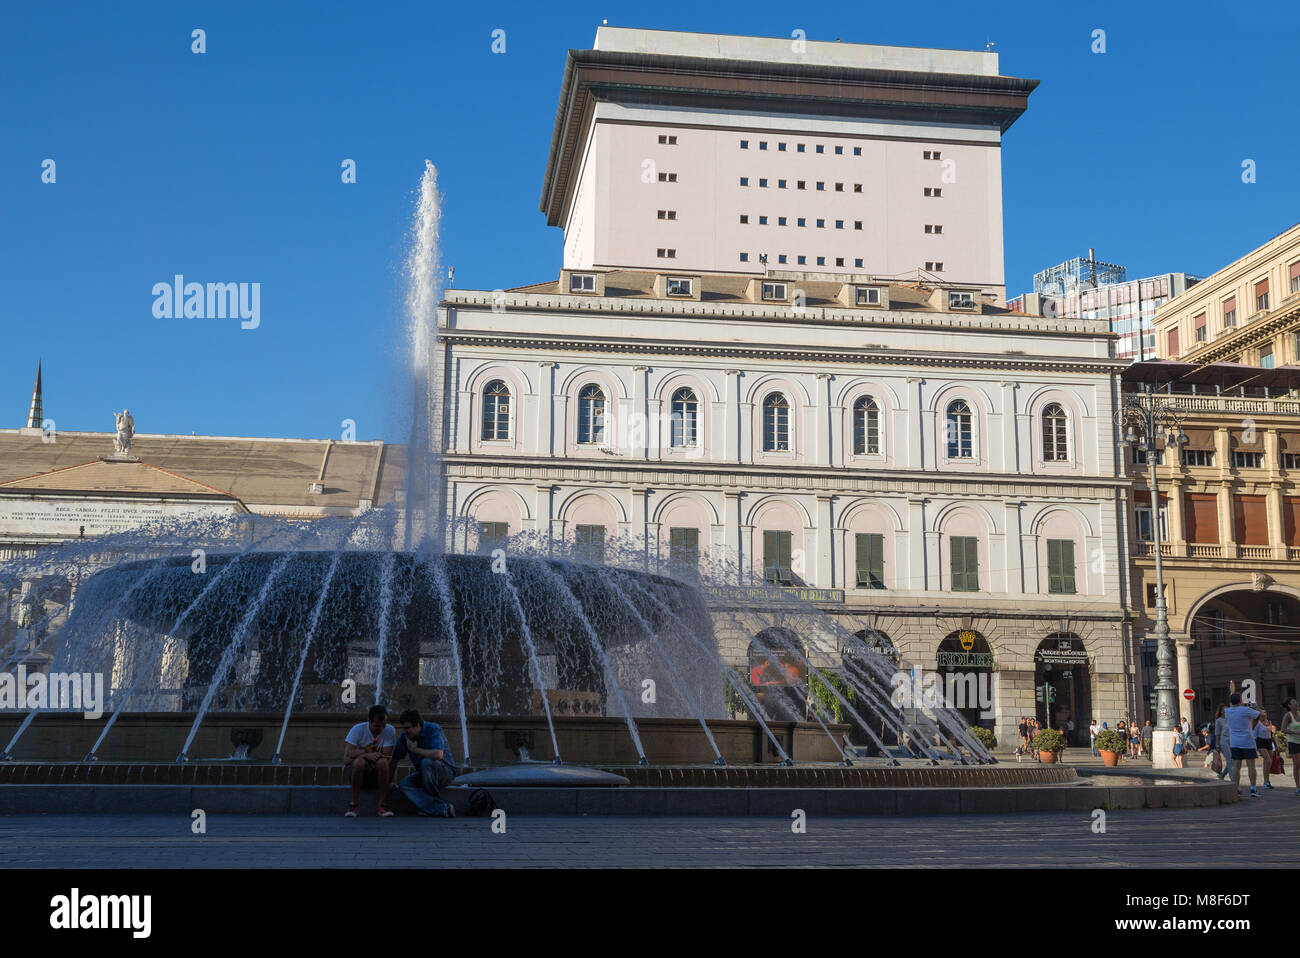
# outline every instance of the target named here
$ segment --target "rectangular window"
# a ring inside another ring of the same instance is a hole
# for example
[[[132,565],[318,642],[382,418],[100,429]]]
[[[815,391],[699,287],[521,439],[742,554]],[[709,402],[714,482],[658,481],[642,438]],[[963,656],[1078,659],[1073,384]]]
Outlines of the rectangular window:
[[[835,192],[843,192],[844,183],[838,182],[835,185]]]
[[[1237,303],[1236,298],[1234,295],[1223,302],[1223,323],[1225,327],[1235,327],[1237,320]]]
[[[1289,292],[1293,293],[1300,292],[1300,260],[1289,265]]]
[[[749,177],[739,177],[739,185],[742,187],[749,187]]]
[[[489,554],[496,549],[503,548],[509,536],[509,530],[508,523],[502,522],[479,522],[479,552],[485,554]]]
[[[759,178],[759,188],[765,188],[768,186],[768,182],[767,178]]]
[[[948,303],[950,309],[969,309],[974,307],[974,302],[972,294],[966,291],[948,292]]]
[[[778,142],[778,151],[784,152],[787,148],[787,144],[784,142]]]
[[[784,215],[778,218],[778,225],[783,226],[787,225],[787,219]]]
[[[575,529],[575,552],[579,558],[592,563],[603,564],[605,556],[605,538],[606,530],[603,525],[577,525]]]
[[[843,155],[843,147],[838,145],[834,149],[835,155]]]
[[[1215,452],[1211,449],[1190,449],[1184,448],[1182,451],[1182,461],[1184,465],[1210,467],[1214,466],[1214,458]]]
[[[817,228],[824,228],[825,220],[820,218],[816,220],[816,224]]]
[[[759,225],[768,225],[768,217],[765,215],[759,215]]]
[[[816,190],[820,191],[824,191],[825,187],[825,183],[822,181],[818,181],[816,184]]]
[[[854,226],[855,230],[863,230],[863,221],[855,221]]]
[[[778,254],[778,264],[787,264],[787,254]]]
[[[570,277],[570,292],[594,292],[596,278],[594,274],[585,274],[573,273]]]
[[[740,252],[739,255],[739,260],[742,262],[749,262],[749,254],[746,252]]]
[[[749,140],[740,140],[740,149],[749,149]]]
[[[1269,536],[1266,497],[1261,495],[1238,495],[1233,497],[1233,512],[1236,542],[1243,545],[1269,545]]]
[[[816,264],[820,266],[825,265],[825,256],[817,256],[816,259]]]
[[[854,193],[862,193],[862,183],[858,183],[854,185]]]
[[[857,287],[855,293],[855,304],[861,306],[871,306],[880,305],[881,300],[880,289],[875,287]]]
[[[855,258],[855,268],[862,268],[864,262],[862,258]]]
[[[787,188],[787,179],[778,179],[778,188],[783,189]]]
[[[883,534],[871,533],[869,534],[856,534],[855,540],[856,548],[856,580],[858,588],[884,589],[883,570],[884,557],[883,552]]]
[[[1139,540],[1150,542],[1152,538],[1151,513],[1150,504],[1136,506],[1134,512]],[[1161,541],[1168,541],[1167,522],[1167,506],[1162,504],[1160,508],[1160,533]]]
[[[1232,465],[1236,468],[1247,468],[1254,469],[1263,468],[1264,460],[1264,452],[1232,451]]]
[[[853,156],[861,156],[861,147],[856,147],[856,145],[853,149]]]
[[[787,531],[765,530],[763,534],[764,556],[764,577],[768,581],[783,585],[793,585],[793,576],[791,566],[792,544],[792,533]]]
[[[806,181],[798,180],[795,187],[799,190],[803,190],[806,189]]]
[[[844,229],[844,220],[835,220],[835,229]]]
[[[1179,331],[1177,327],[1169,330],[1167,334],[1168,354],[1170,358],[1176,358],[1180,355]]]
[[[1259,363],[1262,368],[1271,369],[1275,367],[1275,359],[1272,344],[1266,344],[1260,348],[1260,361]]]
[[[768,146],[767,141],[759,141],[759,150],[767,150]]]
[[[838,267],[844,267],[844,258],[840,257],[837,257],[834,264]]]
[[[763,282],[761,289],[762,299],[783,301],[786,299],[787,287],[785,283]]]
[[[1132,449],[1132,463],[1135,465],[1148,465],[1148,455],[1147,450],[1134,446]],[[1156,460],[1157,465],[1163,466],[1165,463],[1164,448],[1157,449]]]
[[[1203,312],[1194,317],[1193,324],[1194,322],[1195,340],[1198,342],[1206,342],[1208,333],[1207,328],[1207,314]]]
[[[978,539],[974,537],[952,537],[950,541],[951,587],[952,591],[969,592],[979,591],[978,562]]]
[[[1269,308],[1269,282],[1267,278],[1255,284],[1256,310],[1265,310]]]
[[[805,144],[799,143],[797,146],[797,152],[801,153],[805,152]]]
[[[818,144],[815,149],[818,154],[824,153],[824,145]]]
[[[802,217],[797,219],[797,227],[806,227],[806,219]]]
[[[1052,594],[1076,594],[1074,540],[1048,539],[1047,544],[1048,572],[1048,592]]]
[[[687,570],[698,571],[699,559],[699,530],[695,528],[670,528],[670,541],[669,562],[671,566],[678,570]]]
[[[1184,529],[1186,541],[1193,543],[1216,544],[1220,542],[1218,523],[1218,496],[1214,494],[1198,493],[1190,493],[1184,495]]]
[[[675,278],[671,277],[667,279],[667,294],[673,296],[691,296],[693,292],[693,280],[690,278]]]
[[[806,265],[806,256],[800,254],[797,258],[797,265]]]
[[[748,214],[740,214],[739,218],[740,224],[748,224],[749,220]]]

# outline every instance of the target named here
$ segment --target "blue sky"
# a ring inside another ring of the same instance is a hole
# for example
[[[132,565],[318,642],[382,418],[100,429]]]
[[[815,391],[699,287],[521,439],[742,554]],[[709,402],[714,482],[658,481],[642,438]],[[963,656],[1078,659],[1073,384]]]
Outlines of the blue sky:
[[[401,262],[424,158],[438,164],[444,196],[443,261],[456,267],[456,286],[492,289],[556,276],[562,241],[537,208],[566,49],[589,47],[602,17],[613,25],[778,36],[803,28],[809,39],[977,49],[994,40],[1004,74],[1041,79],[1027,111],[1005,138],[1003,162],[1007,281],[1012,293],[1028,288],[1033,271],[1095,248],[1099,258],[1128,265],[1131,276],[1174,270],[1209,273],[1300,220],[1293,70],[1298,15],[1281,4],[896,4],[847,4],[805,8],[775,1],[452,5],[395,0],[383,3],[108,3],[7,5],[0,26],[0,426],[22,426],[38,356],[44,358],[46,411],[60,429],[112,429],[111,411],[130,406],[141,432],[338,438],[342,419],[355,420],[357,438],[405,439]],[[261,282],[261,326],[243,331],[235,320],[155,319],[151,288],[177,273],[198,281]],[[207,53],[190,52],[194,28],[206,30]],[[506,54],[491,53],[491,33],[506,30]],[[357,183],[341,183],[341,162],[357,163]],[[1244,159],[1256,161],[1257,183],[1241,182]],[[56,161],[56,183],[40,182],[46,158]],[[1106,53],[1090,50],[1097,29],[1105,31]]]

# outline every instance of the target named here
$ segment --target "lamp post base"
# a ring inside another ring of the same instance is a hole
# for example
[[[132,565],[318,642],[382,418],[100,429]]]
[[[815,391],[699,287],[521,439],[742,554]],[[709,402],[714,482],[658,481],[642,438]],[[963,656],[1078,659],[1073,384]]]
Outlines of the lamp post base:
[[[1152,752],[1151,756],[1153,768],[1175,768],[1173,753],[1173,744],[1175,740],[1175,730],[1165,730],[1155,729],[1152,735],[1151,746]],[[1186,753],[1184,757],[1184,766],[1188,765]]]

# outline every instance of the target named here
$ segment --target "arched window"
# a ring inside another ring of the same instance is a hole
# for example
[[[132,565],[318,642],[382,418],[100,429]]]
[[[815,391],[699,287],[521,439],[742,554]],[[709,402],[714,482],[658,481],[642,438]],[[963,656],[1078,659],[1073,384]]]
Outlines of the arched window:
[[[508,440],[510,436],[510,392],[508,387],[502,380],[494,380],[485,386],[483,398],[482,440]]]
[[[763,405],[764,427],[763,451],[790,451],[790,410],[788,400],[780,393],[775,392],[767,395]]]
[[[674,391],[671,402],[671,425],[670,446],[675,447],[694,447],[698,445],[697,435],[698,401],[696,394],[692,389],[684,387]]]
[[[597,385],[593,383],[583,387],[579,393],[578,444],[599,444],[605,441],[605,411],[606,401],[604,391]]]
[[[1061,462],[1068,461],[1067,429],[1067,416],[1063,407],[1057,403],[1051,403],[1044,408],[1042,415],[1043,459],[1048,462]]]
[[[874,455],[880,452],[880,427],[879,407],[873,397],[863,396],[856,401],[853,408],[853,449],[855,455]]]
[[[948,404],[945,423],[948,459],[969,459],[974,457],[972,426],[972,413],[969,405],[965,400],[959,399]]]

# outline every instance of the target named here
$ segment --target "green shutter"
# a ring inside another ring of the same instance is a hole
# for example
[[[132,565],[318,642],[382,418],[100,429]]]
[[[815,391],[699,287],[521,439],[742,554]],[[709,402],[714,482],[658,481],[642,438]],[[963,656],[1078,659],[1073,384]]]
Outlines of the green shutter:
[[[884,589],[883,572],[883,534],[857,534],[855,539],[856,553],[857,585],[862,588]]]
[[[1070,540],[1047,540],[1048,562],[1048,592],[1058,594],[1072,594],[1076,593],[1074,554],[1074,542]]]
[[[979,591],[978,562],[978,539],[974,537],[952,537],[950,548],[952,591]]]
[[[787,532],[769,530],[764,532],[764,555],[765,577],[770,581],[788,584],[791,580],[790,572],[791,564],[791,533]]]

